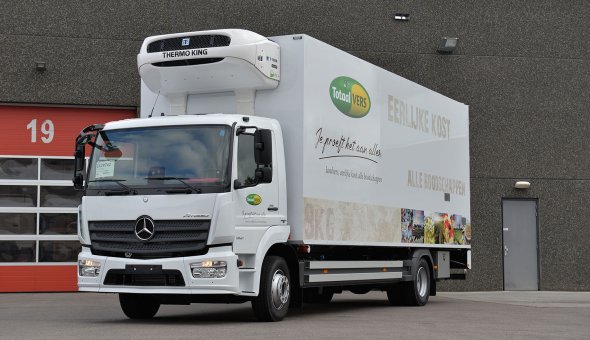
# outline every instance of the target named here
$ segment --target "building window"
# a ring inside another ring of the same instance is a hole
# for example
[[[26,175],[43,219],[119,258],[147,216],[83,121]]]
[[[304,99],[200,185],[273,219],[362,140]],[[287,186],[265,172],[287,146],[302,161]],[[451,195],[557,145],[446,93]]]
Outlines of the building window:
[[[0,206],[5,207],[35,207],[37,204],[37,187],[28,185],[2,185],[0,188]]]
[[[75,262],[80,251],[80,243],[77,241],[40,241],[39,250],[39,262]]]
[[[37,217],[35,213],[0,213],[0,235],[36,235],[36,219]]]
[[[73,186],[40,186],[40,207],[76,207],[81,203],[82,192],[74,190]]]
[[[39,234],[42,235],[60,235],[77,234],[77,214],[67,213],[40,213]]]
[[[0,179],[28,180],[32,180],[37,179],[38,173],[38,168],[37,164],[38,160],[35,158],[16,158],[0,157]]]
[[[73,157],[66,157],[0,156],[0,264],[15,263],[75,263],[81,247],[77,237],[77,207],[81,201],[82,193],[73,189],[71,179],[73,175]]]
[[[0,263],[13,262],[35,262],[36,260],[35,252],[36,248],[35,245],[35,241],[0,241]]]
[[[74,172],[74,162],[70,159],[42,159],[40,172],[41,180],[66,180],[68,181],[72,179]]]

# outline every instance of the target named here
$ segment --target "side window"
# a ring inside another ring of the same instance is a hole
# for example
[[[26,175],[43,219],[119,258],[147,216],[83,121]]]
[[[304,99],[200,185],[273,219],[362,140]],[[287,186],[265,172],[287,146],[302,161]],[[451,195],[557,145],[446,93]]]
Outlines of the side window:
[[[257,167],[255,162],[254,149],[254,135],[241,134],[238,138],[238,180],[244,185],[250,185],[255,184],[255,171]]]

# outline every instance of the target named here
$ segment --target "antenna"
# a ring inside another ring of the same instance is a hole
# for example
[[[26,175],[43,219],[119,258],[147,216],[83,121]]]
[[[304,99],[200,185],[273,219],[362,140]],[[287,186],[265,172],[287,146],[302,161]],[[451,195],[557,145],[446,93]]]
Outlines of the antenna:
[[[160,91],[158,91],[158,94],[153,106],[150,114],[148,117],[149,118],[151,118],[153,116],[153,112],[157,103],[160,93]]]

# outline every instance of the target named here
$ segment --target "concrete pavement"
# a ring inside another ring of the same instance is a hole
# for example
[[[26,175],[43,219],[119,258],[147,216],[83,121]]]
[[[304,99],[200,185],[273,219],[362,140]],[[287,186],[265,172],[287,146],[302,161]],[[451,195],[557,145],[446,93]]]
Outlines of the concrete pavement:
[[[237,305],[195,304],[188,306],[163,306],[152,321],[127,320],[119,308],[117,294],[71,293],[0,294],[0,339],[224,339],[295,339],[299,340],[316,339],[430,339],[590,339],[590,293],[544,292],[497,292],[441,293],[423,307],[390,307],[384,292],[371,292],[365,295],[339,294],[329,305],[305,305],[301,310],[292,310],[284,321],[277,323],[261,323],[254,320],[249,303]]]

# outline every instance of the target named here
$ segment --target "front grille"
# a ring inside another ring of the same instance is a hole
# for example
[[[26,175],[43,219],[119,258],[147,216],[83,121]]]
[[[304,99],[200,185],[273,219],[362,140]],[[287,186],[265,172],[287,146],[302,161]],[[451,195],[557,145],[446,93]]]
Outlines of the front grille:
[[[149,53],[169,51],[205,48],[227,46],[229,46],[231,40],[230,37],[223,35],[199,35],[195,36],[180,37],[164,39],[152,42],[147,47],[147,52]],[[186,39],[183,47],[183,40],[188,38],[188,45]]]
[[[162,270],[161,273],[155,274],[129,274],[123,269],[112,269],[107,272],[107,274],[103,284],[108,285],[142,286],[186,286],[181,273],[177,270]]]
[[[163,258],[202,255],[206,252],[206,243],[210,226],[210,220],[155,220],[154,236],[148,241],[142,241],[135,236],[135,221],[89,221],[89,227],[92,253],[98,255],[144,259]]]

